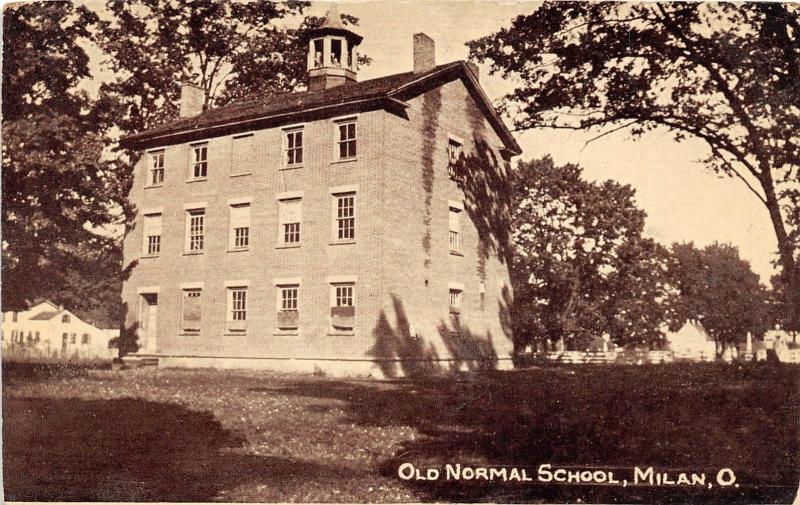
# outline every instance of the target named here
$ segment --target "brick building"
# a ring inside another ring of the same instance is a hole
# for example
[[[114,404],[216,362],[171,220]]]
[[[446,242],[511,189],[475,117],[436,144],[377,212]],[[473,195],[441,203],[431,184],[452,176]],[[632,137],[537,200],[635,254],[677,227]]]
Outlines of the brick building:
[[[451,369],[509,365],[512,346],[506,308],[511,296],[507,269],[505,191],[510,158],[521,151],[481,88],[477,71],[463,61],[436,66],[433,41],[423,33],[414,35],[414,71],[357,82],[357,47],[362,38],[344,26],[337,14],[332,14],[308,39],[308,90],[238,103],[201,112],[199,90],[184,84],[179,120],[123,139],[124,145],[142,152],[131,194],[138,218],[124,245],[126,263],[138,262],[122,293],[128,307],[127,330],[138,332],[139,355],[158,359],[160,366],[252,367],[392,376]]]

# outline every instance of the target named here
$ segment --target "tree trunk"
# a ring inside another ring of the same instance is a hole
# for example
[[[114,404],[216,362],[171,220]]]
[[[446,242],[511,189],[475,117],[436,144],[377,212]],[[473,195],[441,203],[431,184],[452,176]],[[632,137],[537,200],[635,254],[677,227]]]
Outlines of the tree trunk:
[[[780,262],[782,269],[782,278],[784,285],[784,294],[786,307],[785,320],[786,329],[794,331],[800,330],[800,272],[794,257],[794,247],[786,231],[785,225],[771,179],[761,181],[765,194],[766,205],[769,212],[778,243]]]

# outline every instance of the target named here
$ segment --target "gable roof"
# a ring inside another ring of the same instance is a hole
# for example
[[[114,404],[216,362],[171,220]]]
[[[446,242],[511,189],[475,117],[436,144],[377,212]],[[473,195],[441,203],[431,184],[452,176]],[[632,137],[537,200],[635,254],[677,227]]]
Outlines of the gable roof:
[[[30,320],[49,320],[60,314],[60,312],[58,311],[43,311],[31,317]]]
[[[401,110],[408,106],[403,100],[460,78],[502,141],[506,150],[515,155],[520,154],[521,149],[485,94],[466,62],[457,61],[435,67],[428,71],[419,73],[407,72],[354,83],[350,83],[323,90],[283,93],[236,103],[209,110],[196,116],[184,118],[138,133],[124,137],[120,142],[124,148],[143,149],[217,136],[315,118],[383,108],[392,111]]]

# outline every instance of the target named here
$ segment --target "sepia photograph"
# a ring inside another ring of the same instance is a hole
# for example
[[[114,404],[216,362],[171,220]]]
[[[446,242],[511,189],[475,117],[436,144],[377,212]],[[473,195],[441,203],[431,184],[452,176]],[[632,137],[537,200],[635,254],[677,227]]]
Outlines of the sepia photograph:
[[[279,1],[257,0],[32,0],[2,4],[2,490],[4,502],[460,503],[800,503],[800,3],[788,2],[404,0]]]

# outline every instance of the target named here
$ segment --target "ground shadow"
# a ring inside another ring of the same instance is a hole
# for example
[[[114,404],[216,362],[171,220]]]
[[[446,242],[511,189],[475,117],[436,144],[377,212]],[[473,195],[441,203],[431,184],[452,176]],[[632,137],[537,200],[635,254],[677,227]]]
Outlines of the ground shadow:
[[[177,404],[130,399],[101,400],[5,398],[3,408],[3,476],[6,498],[10,500],[41,501],[205,501],[219,499],[221,492],[249,482],[260,482],[272,486],[290,487],[303,484],[310,475],[334,482],[349,475],[349,471],[306,462],[245,454],[236,449],[243,445],[241,437],[225,428],[208,412],[191,411]]]
[[[404,481],[428,501],[546,501],[727,503],[781,502],[794,494],[800,474],[800,450],[796,419],[800,416],[799,368],[763,367],[734,368],[712,364],[701,366],[602,367],[478,373],[455,379],[441,378],[380,384],[338,380],[290,383],[280,390],[284,394],[337,399],[347,405],[341,422],[375,426],[412,426],[422,435],[406,441],[394,456],[380,463],[381,474],[396,479],[399,465],[408,461],[422,468],[454,463],[527,467],[530,475],[543,463],[617,469],[632,475],[634,467],[706,472],[712,480],[720,468],[733,468],[741,485],[737,488],[617,487],[599,486],[437,481]]]

